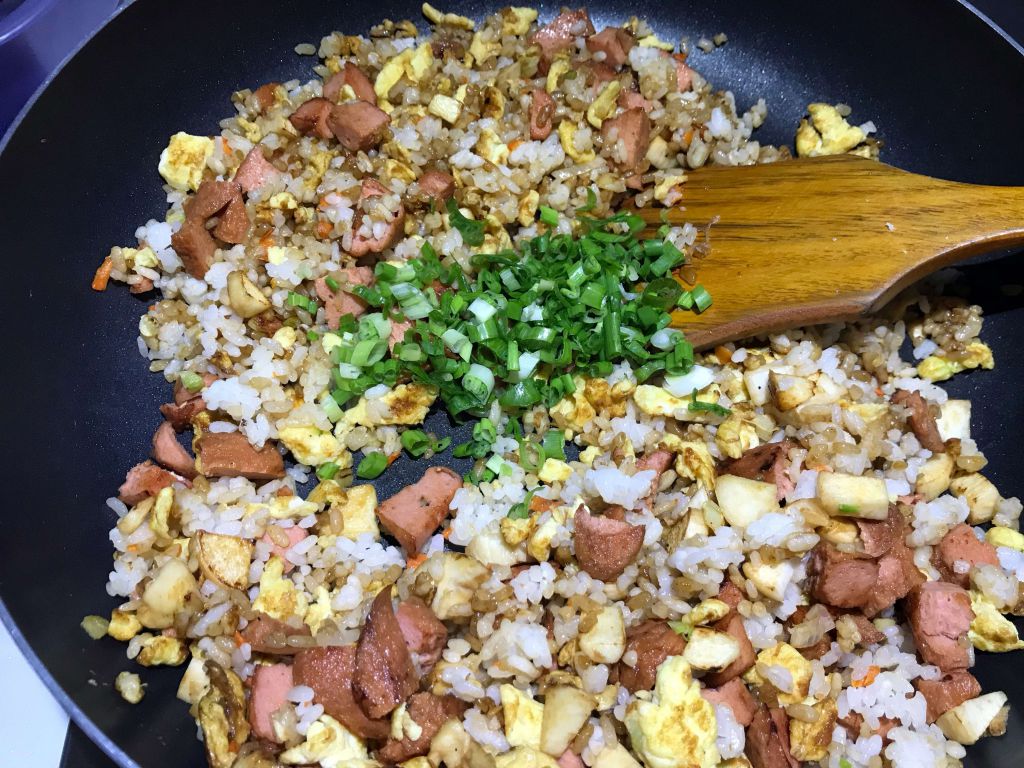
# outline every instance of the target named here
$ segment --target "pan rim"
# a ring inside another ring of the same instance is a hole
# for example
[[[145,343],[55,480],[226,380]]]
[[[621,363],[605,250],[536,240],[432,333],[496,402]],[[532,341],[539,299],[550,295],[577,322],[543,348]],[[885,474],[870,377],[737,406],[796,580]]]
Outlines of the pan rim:
[[[11,615],[0,593],[0,621],[10,634],[15,645],[50,693],[69,716],[69,720],[76,725],[120,768],[143,768],[98,727],[84,711],[73,697],[65,691],[30,645]],[[107,20],[91,32],[65,56],[53,71],[42,82],[18,113],[0,139],[0,158],[4,154],[14,135],[43,94],[71,61],[101,32],[125,13],[141,3],[137,0],[131,0],[120,4]],[[952,0],[951,4],[960,6],[969,12],[1024,58],[1024,42],[1015,39],[987,15],[967,0]]]

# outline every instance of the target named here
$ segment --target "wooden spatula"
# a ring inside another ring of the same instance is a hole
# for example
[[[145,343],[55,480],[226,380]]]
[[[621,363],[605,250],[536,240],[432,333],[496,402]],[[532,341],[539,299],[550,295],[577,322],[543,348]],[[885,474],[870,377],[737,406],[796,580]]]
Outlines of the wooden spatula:
[[[709,234],[710,252],[694,261],[697,281],[710,291],[714,304],[700,315],[680,310],[672,319],[698,349],[759,333],[811,324],[850,319],[879,308],[911,282],[941,267],[987,250],[1024,245],[1024,188],[982,186],[949,182],[906,172],[881,163],[851,156],[786,161],[750,167],[711,167],[688,174],[681,204],[668,213],[671,224],[690,222],[701,228],[713,221]],[[646,208],[639,212],[653,228],[661,223],[658,209]]]

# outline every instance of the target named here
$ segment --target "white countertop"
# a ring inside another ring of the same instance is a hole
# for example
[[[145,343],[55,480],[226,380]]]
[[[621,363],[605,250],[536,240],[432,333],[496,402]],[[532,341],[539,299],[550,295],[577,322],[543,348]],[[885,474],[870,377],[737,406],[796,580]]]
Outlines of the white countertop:
[[[0,765],[13,766],[31,766],[41,768],[55,768],[59,765],[68,725],[68,716],[50,693],[22,655],[5,627],[0,623],[0,677],[5,691],[18,692],[18,696],[0,696]]]

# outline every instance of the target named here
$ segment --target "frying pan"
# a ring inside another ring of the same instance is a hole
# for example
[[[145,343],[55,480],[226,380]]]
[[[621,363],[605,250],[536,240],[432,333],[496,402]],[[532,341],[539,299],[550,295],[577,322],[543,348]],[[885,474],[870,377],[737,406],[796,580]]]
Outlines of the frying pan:
[[[251,1],[240,3],[147,0],[128,7],[73,57],[21,118],[0,155],[0,251],[3,257],[3,438],[0,443],[5,483],[0,538],[0,612],[21,647],[75,721],[121,766],[203,766],[204,758],[185,706],[173,697],[181,669],[145,669],[148,693],[140,705],[127,705],[111,688],[117,672],[134,667],[114,640],[91,641],[77,625],[85,614],[107,613],[116,602],[102,591],[112,557],[106,535],[114,519],[103,504],[131,466],[145,456],[169,386],[137,354],[135,336],[145,301],[117,288],[98,295],[89,290],[90,275],[112,244],[132,244],[134,227],[166,210],[155,165],[172,132],[211,133],[231,108],[227,98],[235,89],[310,75],[313,60],[293,54],[298,42],[315,42],[332,29],[363,32],[383,17],[420,19],[419,2]],[[771,111],[759,139],[788,144],[806,104],[815,100],[850,103],[857,121],[872,119],[879,125],[887,162],[917,172],[985,184],[1024,184],[1024,99],[1024,55],[966,7],[951,0],[858,0],[847,8],[804,0],[775,0],[771,3],[637,0],[625,7],[607,0],[589,3],[597,27],[634,13],[650,20],[665,36],[729,34],[727,46],[691,61],[718,86],[732,89],[743,106],[764,95]],[[1024,320],[1021,270],[1012,258],[966,268],[955,286],[987,309],[984,337],[995,351],[997,370],[960,376],[947,387],[954,396],[973,399],[975,436],[991,462],[986,472],[1005,495],[1024,495],[1024,462],[1016,427],[1024,418],[1024,358],[1015,337]],[[1024,741],[1024,677],[1019,656],[980,655],[975,671],[986,690],[1006,690],[1013,704],[1008,733],[969,750],[969,766],[1019,765]],[[423,469],[404,459],[381,477],[378,493],[386,497]],[[444,2],[446,9],[478,17],[499,3]],[[434,430],[449,430],[444,415],[433,415]],[[547,2],[541,10],[549,17],[558,7]]]

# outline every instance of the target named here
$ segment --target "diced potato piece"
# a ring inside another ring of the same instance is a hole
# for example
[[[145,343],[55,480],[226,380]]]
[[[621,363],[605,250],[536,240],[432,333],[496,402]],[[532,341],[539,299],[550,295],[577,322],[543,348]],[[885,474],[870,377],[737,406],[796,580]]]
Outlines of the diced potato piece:
[[[776,406],[783,411],[793,410],[811,398],[814,393],[814,388],[811,381],[803,377],[779,373],[772,371],[769,376],[769,384]]]
[[[244,319],[249,319],[263,312],[271,307],[271,303],[258,287],[243,272],[235,270],[229,274],[227,280],[228,301],[233,310]]]
[[[823,527],[828,525],[832,519],[821,507],[815,499],[800,499],[792,502],[784,507],[787,512],[794,512],[800,515],[808,527],[815,528]]]
[[[999,690],[967,701],[949,710],[938,718],[937,724],[946,737],[964,745],[972,745],[979,740],[1007,701],[1007,695]]]
[[[175,613],[183,608],[188,598],[196,588],[196,579],[182,560],[171,559],[158,569],[144,591],[142,597],[143,605],[152,612],[148,621],[139,616],[145,626],[157,629],[168,628],[171,624]]]
[[[201,656],[193,654],[179,684],[176,695],[178,699],[192,705],[197,704],[206,694],[210,687],[210,680],[205,668],[205,661]]]
[[[995,514],[1000,499],[1000,495],[994,484],[978,472],[954,478],[949,487],[950,491],[954,496],[964,498],[969,508],[968,523],[975,525],[991,521]]]
[[[364,742],[345,728],[342,724],[325,714],[309,726],[304,742],[290,748],[280,755],[280,761],[287,765],[316,765],[334,768],[369,768],[375,764],[370,761],[368,751]]]
[[[490,525],[471,539],[464,552],[485,565],[494,565],[511,566],[526,560],[525,556],[508,545],[499,527]]]
[[[772,483],[767,483],[727,474],[717,478],[715,492],[722,513],[730,526],[742,529],[769,512],[777,512],[779,508],[776,486]]]
[[[965,440],[970,438],[971,401],[951,399],[940,405],[940,416],[936,421],[937,428],[943,441],[953,438]]]
[[[992,526],[986,533],[986,540],[995,547],[1009,547],[1024,552],[1024,535],[1019,532],[1005,527],[997,526]]]
[[[502,684],[499,689],[503,711],[505,735],[506,739],[512,747],[524,746],[539,749],[540,745],[542,723],[544,712],[544,705],[534,700],[526,693],[509,684]]]
[[[559,768],[558,762],[552,757],[536,749],[528,747],[519,747],[494,757],[495,768]]]
[[[493,757],[471,738],[459,720],[451,719],[444,724],[431,741],[428,758],[432,766],[457,766],[461,768],[494,768],[495,762]]]
[[[922,495],[926,501],[932,501],[946,491],[949,487],[954,467],[954,459],[947,453],[937,453],[931,457],[920,467],[914,488],[915,492]]]
[[[585,724],[596,706],[596,702],[593,696],[577,688],[570,686],[554,686],[546,692],[540,742],[541,750],[549,755],[557,757],[563,753]]]
[[[751,402],[756,406],[764,406],[768,401],[770,393],[769,387],[770,369],[766,366],[762,366],[754,370],[744,371],[743,376],[744,384]]]
[[[607,746],[599,753],[592,764],[592,768],[641,768],[641,764],[620,744],[617,743]]]
[[[737,659],[740,652],[739,642],[729,634],[702,627],[695,627],[692,632],[683,652],[682,656],[692,668],[703,670],[721,670]]]
[[[745,576],[752,581],[760,593],[770,599],[781,602],[784,598],[784,591],[786,587],[792,580],[795,573],[795,568],[791,562],[783,560],[776,563],[763,560],[756,565],[748,560],[742,564],[742,570]]]
[[[612,664],[619,661],[625,649],[625,640],[626,636],[624,619],[621,610],[618,606],[613,605],[604,607],[599,611],[594,624],[590,629],[579,636],[579,650],[595,663]]]
[[[829,514],[883,520],[888,517],[889,498],[885,483],[882,479],[873,477],[862,477],[836,472],[820,472],[817,479],[817,498],[822,506]]]
[[[254,545],[251,541],[236,537],[202,531],[198,531],[194,538],[200,569],[206,577],[225,586],[241,590],[249,585],[249,569],[253,554]]]

